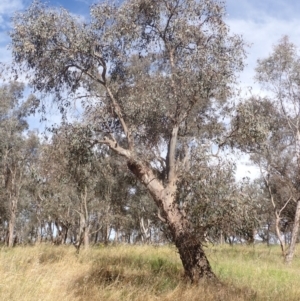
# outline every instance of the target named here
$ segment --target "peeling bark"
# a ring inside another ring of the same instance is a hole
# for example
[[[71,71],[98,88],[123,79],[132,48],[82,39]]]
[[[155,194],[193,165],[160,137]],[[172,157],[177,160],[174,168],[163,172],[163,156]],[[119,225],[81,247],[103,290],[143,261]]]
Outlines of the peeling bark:
[[[201,242],[197,239],[188,231],[183,231],[178,235],[177,235],[175,239],[175,244],[179,252],[180,257],[185,271],[185,275],[193,282],[191,283],[196,283],[202,279],[215,280],[216,277],[212,270],[209,262],[204,252]]]

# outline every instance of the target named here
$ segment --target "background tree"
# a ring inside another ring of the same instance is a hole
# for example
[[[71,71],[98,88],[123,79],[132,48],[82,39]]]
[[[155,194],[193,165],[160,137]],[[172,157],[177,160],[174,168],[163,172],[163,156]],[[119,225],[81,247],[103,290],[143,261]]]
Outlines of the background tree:
[[[235,137],[244,150],[250,152],[252,161],[259,166],[274,211],[276,231],[286,262],[290,263],[293,257],[299,230],[300,206],[299,190],[300,154],[300,115],[299,96],[300,88],[299,74],[300,60],[295,45],[289,42],[288,37],[283,37],[274,48],[273,52],[268,58],[258,61],[257,74],[256,78],[269,92],[269,96],[264,98],[253,97],[238,106],[233,128]],[[291,232],[291,240],[287,251],[282,233],[285,225],[293,224]]]
[[[30,112],[32,103],[35,99],[30,96],[26,102],[22,102],[24,85],[17,82],[12,82],[4,85],[0,89],[0,135],[1,139],[0,152],[0,164],[2,179],[2,192],[2,196],[6,201],[7,210],[8,216],[7,243],[9,247],[13,246],[15,238],[15,232],[16,220],[18,212],[18,206],[21,190],[25,182],[25,175],[28,170],[28,165],[32,157],[36,155],[35,150],[37,146],[37,141],[32,137],[27,138],[23,135],[28,128],[26,118]]]
[[[283,150],[284,158],[282,158],[283,166],[277,167],[276,171],[282,175],[288,182],[287,186],[289,191],[290,197],[296,204],[296,209],[294,219],[294,224],[292,230],[291,244],[286,257],[286,262],[290,263],[294,255],[296,242],[299,230],[300,214],[299,176],[300,170],[300,102],[299,96],[300,88],[300,79],[299,75],[300,59],[295,45],[288,41],[288,37],[284,36],[280,41],[278,45],[274,47],[273,53],[266,59],[258,61],[257,74],[258,81],[272,93],[274,104],[279,110],[286,125],[286,130],[283,137],[290,146],[285,152]],[[290,168],[287,167],[289,161],[291,165]]]

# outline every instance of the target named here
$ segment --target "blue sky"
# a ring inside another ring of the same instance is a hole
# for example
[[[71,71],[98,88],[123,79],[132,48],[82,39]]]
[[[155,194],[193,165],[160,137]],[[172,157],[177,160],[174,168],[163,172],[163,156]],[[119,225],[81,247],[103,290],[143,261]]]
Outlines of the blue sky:
[[[241,34],[247,43],[252,44],[248,51],[248,57],[246,61],[246,67],[240,78],[241,86],[245,88],[251,86],[254,93],[261,93],[258,85],[254,83],[254,70],[257,59],[266,57],[272,50],[272,46],[276,44],[283,35],[288,35],[291,41],[300,48],[300,0],[226,0],[227,10],[227,21],[233,33]],[[29,0],[0,0],[0,61],[10,62],[10,54],[7,46],[10,42],[8,34],[11,25],[10,20],[14,12],[25,9],[32,2]],[[73,13],[87,18],[89,14],[89,6],[95,1],[89,0],[48,0],[47,2],[50,6],[63,7],[69,10]],[[40,127],[37,116],[31,118],[31,127]],[[243,174],[245,169],[251,170],[251,167],[239,165],[239,168]],[[58,119],[58,117],[53,116],[52,120]]]

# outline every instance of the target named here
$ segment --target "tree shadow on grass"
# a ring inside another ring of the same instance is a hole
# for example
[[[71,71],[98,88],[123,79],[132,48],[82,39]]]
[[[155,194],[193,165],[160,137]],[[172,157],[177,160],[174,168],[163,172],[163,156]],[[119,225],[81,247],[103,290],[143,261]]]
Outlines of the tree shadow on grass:
[[[91,291],[95,288],[104,290],[107,289],[120,289],[126,291],[127,289],[134,290],[141,290],[148,291],[155,294],[159,294],[166,291],[174,289],[181,280],[182,274],[182,270],[175,264],[163,258],[159,257],[150,259],[148,258],[137,258],[129,256],[117,257],[112,256],[104,262],[102,260],[95,262],[86,274],[81,276],[77,279],[72,287],[76,288],[75,293],[76,297],[84,295],[86,292]]]
[[[228,284],[220,283],[217,285],[203,282],[197,286],[193,286],[186,282],[183,277],[183,270],[179,265],[166,258],[160,257],[139,257],[126,255],[124,256],[110,256],[109,258],[96,260],[87,273],[78,277],[74,282],[71,287],[75,297],[80,300],[105,300],[105,295],[110,291],[112,295],[118,292],[125,298],[122,300],[132,300],[124,297],[134,291],[143,293],[148,296],[155,296],[165,300],[163,297],[177,290],[176,294],[182,295],[181,299],[177,295],[176,300],[185,300],[188,296],[183,295],[190,291],[195,291],[195,294],[199,294],[199,299],[196,297],[191,300],[220,300],[224,301],[243,300],[259,300],[255,292],[248,288],[238,288]],[[115,300],[115,298],[110,296],[106,300]]]

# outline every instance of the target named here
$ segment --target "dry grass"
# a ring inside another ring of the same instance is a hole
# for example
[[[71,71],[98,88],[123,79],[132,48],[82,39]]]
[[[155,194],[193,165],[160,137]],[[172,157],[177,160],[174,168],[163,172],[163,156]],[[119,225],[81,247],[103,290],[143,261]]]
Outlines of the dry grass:
[[[270,248],[260,246],[252,247],[234,246],[236,247],[208,247],[207,252],[214,269],[222,281],[223,285],[202,284],[196,287],[185,283],[182,278],[183,272],[178,255],[174,247],[128,246],[113,246],[92,248],[77,255],[73,247],[56,247],[43,245],[35,247],[18,247],[11,250],[4,248],[0,249],[0,299],[4,301],[34,301],[41,300],[46,301],[109,300],[137,300],[148,301],[152,300],[173,301],[220,300],[224,301],[253,300],[292,300],[300,300],[300,261],[297,257],[291,267],[286,267],[281,261],[278,247]]]

